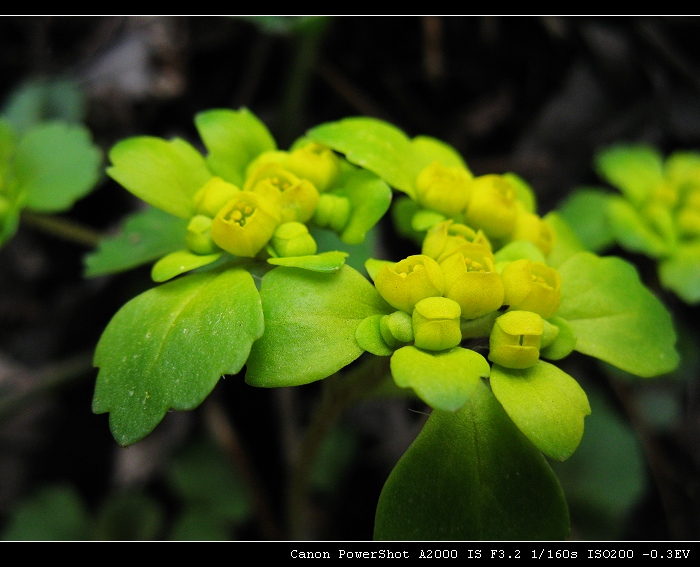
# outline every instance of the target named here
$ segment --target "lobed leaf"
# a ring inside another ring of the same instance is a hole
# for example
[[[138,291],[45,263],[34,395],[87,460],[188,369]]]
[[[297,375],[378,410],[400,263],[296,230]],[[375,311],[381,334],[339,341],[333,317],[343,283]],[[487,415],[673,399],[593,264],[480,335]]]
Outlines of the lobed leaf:
[[[94,413],[110,412],[110,428],[118,444],[127,445],[137,442],[153,430],[169,409],[188,410],[195,408],[203,401],[223,374],[237,374],[246,362],[252,343],[262,335],[264,323],[260,297],[250,274],[240,269],[232,269],[219,273],[206,273],[190,275],[145,292],[122,307],[109,323],[98,344],[95,355],[95,366],[100,367],[93,403]]]
[[[663,158],[659,151],[649,146],[629,146],[621,145],[604,150],[595,157],[595,166],[598,173],[601,177],[617,188],[634,204],[641,204],[663,180]]]
[[[151,205],[178,217],[189,219],[193,213],[193,198],[196,193],[212,175],[200,153],[184,140],[176,139],[168,141],[158,138],[145,136],[129,138],[118,143],[110,151],[109,156],[113,165],[107,169],[107,174],[133,194]]]
[[[514,425],[487,386],[482,380],[466,405],[455,413],[434,410],[421,432],[391,473],[381,493],[376,514],[374,537],[379,540],[546,540],[564,539],[569,533],[568,513],[565,499],[556,477],[540,452]]]
[[[120,272],[148,263],[170,253],[184,248],[187,221],[155,208],[149,207],[126,217],[119,234],[102,239],[97,250],[85,256],[84,260],[86,277],[93,277]]]
[[[560,207],[558,211],[562,218],[574,231],[585,248],[594,252],[599,252],[613,245],[615,241],[615,236],[608,219],[607,209],[610,198],[614,196],[612,193],[595,187],[583,187],[572,192]]]
[[[674,370],[678,364],[679,358],[675,346],[676,337],[670,315],[658,299],[642,284],[634,266],[616,257],[601,258],[585,251],[573,256],[558,268],[562,280],[560,308],[557,315],[567,320],[577,336],[576,350],[602,360],[630,373],[644,377],[656,376]]]
[[[491,373],[490,383],[493,393],[514,423],[529,440],[548,457],[563,462],[572,455],[581,441],[584,431],[584,417],[590,415],[591,411],[586,394],[576,380],[555,366],[540,360],[532,367],[520,370],[507,368],[494,364]]]
[[[654,258],[659,258],[669,255],[670,247],[659,234],[652,229],[652,225],[626,200],[620,197],[609,197],[607,212],[610,226],[615,238],[622,247],[632,252],[644,253]]]
[[[17,146],[14,162],[14,168],[20,194],[24,192],[25,206],[39,212],[57,212],[69,209],[75,201],[83,197],[91,191],[99,179],[102,153],[92,142],[90,132],[82,126],[72,126],[58,122],[39,124],[21,137]]]
[[[278,387],[306,384],[330,376],[360,356],[363,351],[355,339],[356,330],[362,321],[371,315],[392,313],[393,309],[385,303],[374,287],[354,269],[345,266],[335,273],[326,274],[291,268],[280,267],[269,272],[263,278],[260,292],[265,316],[265,334],[253,347],[247,366],[246,381],[253,386]]]

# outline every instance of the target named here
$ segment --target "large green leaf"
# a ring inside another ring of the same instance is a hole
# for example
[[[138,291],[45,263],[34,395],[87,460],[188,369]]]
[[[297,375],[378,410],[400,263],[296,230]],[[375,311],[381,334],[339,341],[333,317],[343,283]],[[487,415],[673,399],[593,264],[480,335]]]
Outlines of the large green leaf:
[[[420,434],[395,467],[382,490],[377,509],[374,537],[380,540],[550,540],[566,538],[569,531],[568,512],[564,497],[556,478],[541,453],[514,425],[486,385],[482,381],[466,405],[455,413],[434,410]]]
[[[661,282],[664,287],[673,291],[686,303],[697,304],[700,300],[700,243],[679,246],[675,251],[672,256],[659,264],[659,273]]]
[[[585,392],[573,378],[554,365],[539,360],[534,366],[524,369],[510,369],[494,364],[491,373],[490,384],[494,394],[509,416],[522,432],[544,453],[551,458],[562,461],[570,457],[579,445],[584,433],[584,417],[591,414],[591,410]]]
[[[276,149],[276,143],[265,125],[246,108],[242,108],[237,111],[226,109],[217,109],[206,111],[195,116],[195,123],[209,153],[207,160],[208,165],[215,174],[236,185],[241,186],[243,182],[246,167],[255,157],[264,152]]]
[[[462,157],[453,147],[438,139],[426,136],[417,136],[411,140],[416,160],[415,168],[419,171],[430,165],[435,161],[439,161],[444,167],[463,167],[468,169]]]
[[[412,346],[406,346],[396,350],[391,359],[391,370],[394,380],[399,387],[412,388],[421,399],[433,408],[445,411],[455,411],[464,406],[467,402],[482,378],[488,377],[490,372],[489,364],[483,356],[472,350],[457,347],[447,351],[435,352],[424,351]]]
[[[27,207],[40,212],[54,212],[66,210],[72,206],[75,201],[85,196],[95,185],[99,179],[102,153],[92,142],[89,131],[81,126],[72,126],[56,122],[39,125],[27,132],[18,143],[14,164],[20,192],[24,193]]]
[[[610,227],[616,239],[622,247],[632,252],[642,253],[655,258],[660,258],[668,255],[672,247],[672,243],[666,241],[630,202],[621,197],[609,197],[608,202],[607,213]]]
[[[222,272],[190,275],[150,290],[130,301],[115,315],[103,334],[96,349],[95,364],[100,368],[93,403],[94,413],[110,412],[110,427],[116,440],[123,446],[134,443],[152,431],[169,409],[188,410],[196,408],[211,391],[222,375],[238,373],[245,363],[253,342],[262,335],[264,323],[260,298],[251,275],[239,268]]]
[[[635,375],[647,377],[663,374],[675,370],[679,360],[675,347],[676,336],[670,315],[658,299],[640,282],[638,274],[632,265],[616,257],[600,258],[586,251],[573,256],[558,268],[562,280],[560,309],[557,314],[567,320],[577,336],[576,350],[598,358]]]
[[[663,159],[659,151],[649,146],[628,146],[622,145],[607,149],[598,154],[595,159],[595,166],[598,173],[602,178],[621,190],[624,195],[635,204],[641,204],[663,180]]]
[[[191,218],[194,209],[193,198],[195,194],[212,176],[206,165],[205,160],[198,151],[185,141],[178,138],[168,141],[159,138],[143,136],[131,138],[121,141],[110,150],[109,156],[113,165],[107,169],[107,173],[130,192],[148,203],[173,215],[183,218]]]
[[[119,234],[102,239],[97,250],[87,255],[84,259],[86,277],[92,277],[124,271],[152,261],[172,252],[185,248],[185,238],[187,221],[155,208],[149,207],[127,217]]]
[[[561,217],[557,211],[550,211],[543,219],[546,224],[550,227],[554,234],[554,242],[549,255],[546,260],[547,264],[556,268],[573,255],[577,253],[586,250],[576,234],[565,220]]]
[[[372,315],[392,313],[394,309],[387,305],[372,285],[354,269],[345,266],[335,273],[326,274],[293,268],[279,267],[265,275],[262,282],[261,293],[265,318],[265,334],[253,347],[247,366],[246,381],[253,386],[278,387],[306,384],[330,376],[360,356],[363,351],[355,339],[356,329],[365,318]]]
[[[335,122],[323,124],[314,128],[307,133],[309,137],[328,146],[337,151],[344,154],[348,161],[373,172],[389,184],[415,198],[414,182],[419,171],[413,157],[414,152],[411,142],[403,132],[394,126],[378,119],[362,117],[354,117]]]

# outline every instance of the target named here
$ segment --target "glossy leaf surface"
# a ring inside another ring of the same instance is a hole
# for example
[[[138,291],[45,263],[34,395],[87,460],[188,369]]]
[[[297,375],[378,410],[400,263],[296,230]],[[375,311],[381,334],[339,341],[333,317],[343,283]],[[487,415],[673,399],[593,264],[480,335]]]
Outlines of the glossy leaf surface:
[[[494,394],[509,416],[521,431],[546,455],[553,459],[562,461],[571,456],[578,446],[584,433],[584,417],[590,414],[591,410],[585,393],[576,380],[555,366],[539,360],[534,366],[521,370],[505,368],[494,363],[491,373],[490,384]]]
[[[377,508],[374,537],[379,540],[541,540],[566,538],[569,531],[568,511],[563,494],[556,478],[541,453],[513,424],[486,384],[481,382],[467,404],[455,413],[434,411],[417,438],[393,470],[382,491]]]
[[[574,255],[558,268],[562,280],[561,293],[561,305],[557,315],[567,320],[577,336],[576,350],[603,360],[628,372],[645,377],[655,376],[669,372],[676,368],[679,358],[674,345],[676,338],[670,315],[656,297],[641,283],[634,267],[621,259],[613,257],[601,258],[586,252]]]
[[[110,412],[110,427],[116,440],[122,445],[135,443],[153,430],[169,409],[188,410],[197,407],[211,391],[222,375],[238,373],[245,363],[252,344],[263,333],[263,314],[259,296],[250,273],[235,269],[222,272],[191,275],[150,290],[130,301],[112,319],[100,340],[95,355],[95,365],[100,368],[93,403],[94,413]]]
[[[363,351],[355,339],[356,329],[367,316],[393,312],[370,283],[354,269],[345,266],[336,273],[325,274],[292,268],[276,268],[264,276],[260,290],[265,317],[265,334],[254,346],[247,364],[246,381],[253,386],[274,387],[301,385],[330,376],[360,356]]]

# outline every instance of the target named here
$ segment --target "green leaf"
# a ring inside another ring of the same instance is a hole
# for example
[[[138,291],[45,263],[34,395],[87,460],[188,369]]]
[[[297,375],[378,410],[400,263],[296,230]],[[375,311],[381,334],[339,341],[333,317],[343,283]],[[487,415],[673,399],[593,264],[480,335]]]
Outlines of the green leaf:
[[[620,189],[629,200],[636,204],[641,204],[663,180],[663,159],[659,151],[649,146],[623,146],[611,147],[598,154],[595,159],[595,167],[600,176],[614,186]]]
[[[328,146],[344,155],[348,161],[374,173],[391,186],[402,191],[415,198],[414,183],[419,171],[414,159],[414,151],[411,142],[403,132],[389,123],[377,119],[364,117],[354,117],[335,122],[323,124],[314,128],[307,133],[309,137]]]
[[[184,248],[187,221],[151,207],[127,216],[119,234],[102,239],[97,250],[85,256],[84,261],[86,278],[121,272],[155,260],[167,254]]]
[[[502,248],[494,255],[496,263],[509,262],[515,261],[521,259],[528,259],[531,261],[545,263],[545,258],[541,250],[533,243],[529,241],[515,241],[508,244]]]
[[[107,174],[133,194],[151,205],[178,217],[189,219],[193,213],[193,196],[212,176],[201,154],[184,140],[176,139],[169,141],[153,137],[134,137],[119,142],[108,153],[113,165],[107,169]]]
[[[659,274],[661,283],[664,288],[672,290],[686,303],[695,304],[700,303],[700,243],[679,246],[670,258],[659,263]]]
[[[622,247],[632,252],[640,252],[655,258],[666,256],[670,251],[670,247],[658,233],[654,231],[650,223],[626,200],[620,197],[609,197],[607,212],[611,230]]]
[[[195,254],[187,250],[180,250],[171,253],[162,258],[154,264],[151,273],[153,281],[160,283],[171,279],[181,274],[210,264],[216,261],[222,256],[222,252],[204,255]]]
[[[326,251],[338,251],[345,252],[349,254],[345,261],[346,264],[361,272],[364,270],[364,264],[367,259],[376,255],[378,248],[378,230],[376,227],[368,232],[364,240],[361,244],[353,245],[348,244],[342,241],[336,233],[331,230],[311,226],[310,233],[317,243],[319,253]]]
[[[226,109],[216,109],[200,113],[195,116],[195,123],[201,137],[209,153],[207,157],[207,163],[213,172],[224,179],[240,187],[243,183],[247,165],[262,152],[276,150],[276,144],[274,139],[265,125],[245,107],[237,111]]]
[[[273,265],[297,268],[316,272],[327,273],[337,272],[345,263],[345,259],[349,254],[345,252],[335,251],[330,251],[314,255],[291,257],[269,258],[267,262]]]
[[[572,192],[560,207],[558,211],[561,216],[576,234],[585,248],[595,252],[599,252],[613,245],[615,241],[615,236],[609,222],[607,212],[609,200],[614,195],[609,192],[593,187],[583,187]]]
[[[412,346],[406,346],[396,350],[391,359],[391,371],[397,386],[404,388],[412,388],[421,399],[433,408],[445,411],[455,411],[464,406],[480,382],[480,378],[488,377],[490,372],[489,364],[483,356],[473,351],[458,347],[447,351],[435,352],[424,351]]]
[[[39,125],[26,133],[19,141],[15,157],[14,166],[20,192],[25,193],[27,207],[39,212],[57,212],[69,209],[75,201],[83,197],[92,190],[99,178],[102,153],[92,142],[89,131],[81,126],[71,126],[59,122]]]
[[[253,347],[247,366],[246,381],[253,386],[278,387],[306,384],[330,376],[360,356],[363,351],[355,339],[356,329],[367,316],[393,312],[370,283],[354,269],[345,266],[339,271],[330,275],[291,268],[280,267],[266,274],[262,280],[261,293],[265,319],[265,334]]]
[[[552,211],[543,218],[544,222],[550,227],[553,232],[555,237],[551,252],[546,259],[547,264],[556,268],[573,255],[586,249],[584,247],[576,234],[562,217],[556,211]]]
[[[63,485],[42,487],[38,493],[22,503],[10,519],[2,535],[3,540],[28,541],[83,540],[90,539],[90,519],[85,505],[81,497],[71,486]]]
[[[359,170],[353,170],[339,180],[339,187],[331,192],[336,195],[347,197],[351,205],[351,213],[350,218],[341,235],[341,239],[348,244],[359,244],[363,242],[368,231],[373,228],[389,209],[392,198],[392,191],[388,185],[369,171]]]
[[[249,273],[238,268],[218,273],[206,273],[190,275],[145,292],[122,307],[108,325],[100,340],[95,353],[95,366],[100,367],[93,403],[94,413],[110,412],[110,427],[117,442],[124,446],[135,443],[153,430],[169,409],[190,410],[198,406],[211,391],[222,375],[238,373],[245,363],[253,342],[262,335],[264,323],[259,294]]]
[[[584,251],[572,257],[558,268],[562,280],[561,295],[561,305],[557,315],[567,320],[577,336],[576,350],[607,362],[623,370],[642,377],[651,377],[675,370],[679,360],[675,347],[676,337],[670,315],[658,299],[641,283],[634,267],[621,259],[613,257],[601,258]]]
[[[505,368],[494,363],[491,373],[490,383],[493,393],[517,427],[546,455],[555,460],[564,461],[572,455],[581,441],[584,431],[584,417],[591,414],[591,410],[585,392],[573,378],[555,366],[540,360],[532,367],[520,370]]]
[[[438,139],[426,136],[416,136],[411,141],[416,161],[415,167],[419,172],[426,167],[430,165],[435,161],[439,161],[444,167],[462,167],[468,170],[468,168],[462,157],[453,147]]]
[[[61,120],[75,124],[83,121],[85,114],[85,98],[77,82],[73,80],[60,79],[49,81],[40,79],[27,81],[22,84],[11,93],[6,104],[2,110],[2,115],[12,124],[16,131],[23,132],[40,123],[52,120]]]
[[[481,382],[467,404],[456,413],[434,411],[419,435],[391,473],[381,493],[376,514],[374,538],[380,540],[548,540],[564,539],[569,533],[568,513],[564,496],[555,476],[539,450],[518,430],[485,384]]]

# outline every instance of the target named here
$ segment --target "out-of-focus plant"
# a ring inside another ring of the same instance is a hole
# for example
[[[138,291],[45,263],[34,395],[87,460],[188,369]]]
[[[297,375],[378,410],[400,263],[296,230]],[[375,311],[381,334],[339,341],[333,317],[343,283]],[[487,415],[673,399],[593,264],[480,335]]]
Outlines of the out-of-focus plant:
[[[600,152],[595,158],[595,169],[602,178],[621,192],[616,194],[600,187],[579,188],[571,194],[561,208],[560,213],[575,231],[584,245],[593,251],[602,251],[616,243],[628,251],[643,254],[657,261],[660,281],[663,287],[674,292],[686,303],[697,304],[700,300],[700,153],[688,151],[675,152],[665,159],[657,149],[642,145],[620,145]]]

